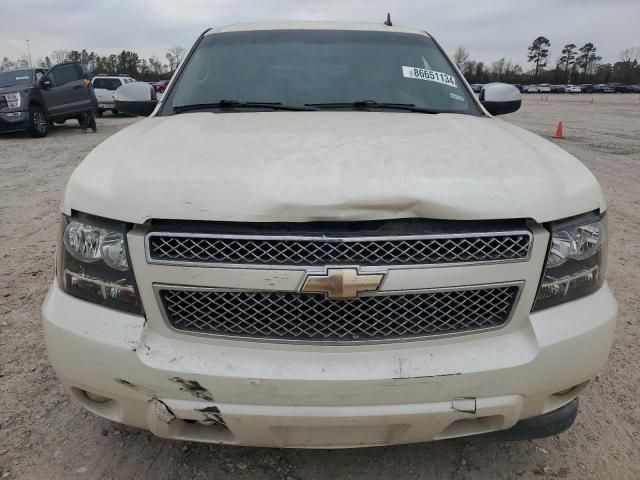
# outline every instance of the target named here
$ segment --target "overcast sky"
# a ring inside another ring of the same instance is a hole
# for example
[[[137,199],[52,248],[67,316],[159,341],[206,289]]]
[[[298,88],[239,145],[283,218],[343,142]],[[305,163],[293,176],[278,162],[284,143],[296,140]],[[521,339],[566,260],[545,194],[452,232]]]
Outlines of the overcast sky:
[[[525,66],[527,47],[536,36],[543,35],[551,40],[551,64],[555,61],[565,43],[574,43],[579,46],[590,41],[595,44],[604,61],[616,61],[622,48],[640,45],[640,0],[386,0],[91,0],[2,0],[2,20],[0,24],[0,58],[7,56],[14,59],[26,52],[26,39],[30,40],[33,62],[56,49],[95,51],[102,55],[127,49],[135,51],[145,58],[155,54],[163,58],[167,48],[178,45],[188,48],[202,31],[208,27],[248,21],[285,20],[350,20],[383,22],[387,11],[391,12],[394,23],[425,29],[434,35],[448,52],[452,53],[459,44],[469,49],[474,59],[490,62],[500,57],[507,57]]]

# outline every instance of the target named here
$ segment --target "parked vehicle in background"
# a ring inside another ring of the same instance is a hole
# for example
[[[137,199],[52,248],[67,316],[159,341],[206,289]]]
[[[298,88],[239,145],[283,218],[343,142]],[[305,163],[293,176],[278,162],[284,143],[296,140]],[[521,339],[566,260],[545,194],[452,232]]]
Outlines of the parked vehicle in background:
[[[582,93],[582,89],[580,86],[574,85],[567,85],[565,88],[565,93],[571,93],[573,94],[578,93]]]
[[[630,92],[633,93],[640,93],[640,85],[630,85],[629,88]]]
[[[594,93],[594,85],[592,84],[581,84],[580,87],[582,91],[582,93]]]
[[[617,93],[631,93],[632,89],[628,85],[620,83],[613,83],[609,84],[609,87],[613,88],[614,92]]]
[[[524,90],[524,86],[520,84],[514,84],[515,88],[516,87],[522,94]]]
[[[43,69],[23,69],[0,72],[0,131],[26,130],[32,137],[42,137],[46,136],[52,123],[63,123],[68,119],[75,118],[83,126],[86,122],[87,116],[93,111],[93,102],[83,80],[84,74],[80,64],[76,62],[66,62],[55,66],[47,71]]]
[[[160,93],[164,93],[165,90],[169,82],[169,80],[160,80],[156,82],[152,82],[151,84],[156,92]]]
[[[607,84],[597,84],[593,86],[593,92],[596,93],[614,93],[614,89]]]
[[[432,36],[422,30],[379,23],[286,22],[236,25],[206,31],[198,39],[161,101],[148,83],[123,84],[115,94],[116,107],[124,113],[144,112],[149,117],[122,130],[91,151],[71,176],[61,205],[56,275],[43,307],[43,323],[50,359],[67,393],[96,415],[147,429],[162,437],[192,441],[270,447],[338,448],[421,442],[503,430],[507,439],[537,438],[556,434],[572,425],[578,410],[578,397],[606,361],[614,333],[617,304],[605,280],[607,215],[603,195],[595,177],[568,152],[544,139],[492,116],[512,113],[521,107],[521,94],[511,85],[490,82],[476,96]]]
[[[113,97],[116,90],[120,87],[120,86],[137,81],[130,77],[122,75],[97,75],[92,81],[98,104],[97,114],[100,118],[105,111],[111,111],[114,115],[119,113],[115,106]]]
[[[552,91],[551,84],[541,84],[537,85],[532,85],[528,86],[527,91],[529,93],[551,93]]]
[[[566,87],[565,85],[551,85],[550,88],[550,92],[553,93],[565,93]]]

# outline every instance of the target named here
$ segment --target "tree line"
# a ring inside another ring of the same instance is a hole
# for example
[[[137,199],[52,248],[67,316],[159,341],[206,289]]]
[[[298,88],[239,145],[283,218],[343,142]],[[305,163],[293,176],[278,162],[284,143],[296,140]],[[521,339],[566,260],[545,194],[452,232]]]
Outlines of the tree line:
[[[103,74],[112,75],[121,74],[145,81],[154,81],[169,78],[177,68],[186,55],[186,50],[178,45],[169,49],[165,55],[166,63],[155,55],[146,59],[139,56],[136,52],[123,50],[119,53],[101,56],[92,51],[90,52],[85,49],[79,50],[55,50],[49,55],[39,59],[33,63],[33,67],[44,68],[50,68],[56,64],[68,61],[77,61],[88,71],[94,75]],[[27,68],[31,65],[29,59],[26,55],[22,55],[18,59],[14,60],[4,57],[0,63],[0,71],[18,68]]]
[[[503,57],[489,64],[471,59],[469,51],[463,46],[458,47],[453,55],[453,60],[470,83],[486,83],[496,81],[519,84],[534,83],[566,84],[571,83],[613,83],[640,84],[640,47],[627,48],[620,52],[619,60],[614,63],[603,63],[595,45],[589,41],[580,47],[572,43],[564,45],[552,68],[547,68],[549,60],[551,43],[549,39],[539,35],[528,48],[528,62],[532,67],[526,71],[518,64],[509,59]],[[66,61],[77,61],[93,74],[124,74],[143,81],[153,81],[170,77],[184,58],[186,50],[178,45],[167,50],[163,60],[154,55],[148,58],[141,58],[136,52],[127,50],[103,56],[85,50],[55,50],[49,55],[37,60],[33,65],[44,69]],[[14,60],[4,57],[0,63],[0,71],[28,67],[30,62],[25,54]]]
[[[453,60],[470,83],[487,83],[497,81],[517,84],[544,83],[556,84],[609,83],[640,84],[640,47],[632,47],[622,50],[619,55],[619,60],[613,63],[602,63],[602,57],[598,55],[596,46],[591,41],[579,47],[573,43],[564,45],[552,68],[548,68],[551,43],[549,39],[543,36],[538,36],[529,47],[527,59],[532,68],[526,71],[519,65],[506,58],[501,58],[489,64],[471,59],[469,51],[463,46],[458,47],[453,55]]]

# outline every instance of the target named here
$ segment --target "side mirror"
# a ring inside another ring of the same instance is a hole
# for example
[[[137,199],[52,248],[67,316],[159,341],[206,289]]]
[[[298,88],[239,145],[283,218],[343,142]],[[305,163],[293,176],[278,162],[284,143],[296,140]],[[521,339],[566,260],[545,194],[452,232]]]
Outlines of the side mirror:
[[[521,107],[522,97],[520,91],[515,86],[503,83],[491,83],[484,86],[480,93],[479,100],[488,112],[492,115],[500,115],[512,113],[516,111]]]
[[[52,85],[50,80],[45,78],[40,82],[41,87],[46,90],[47,89],[51,88]]]
[[[115,108],[122,113],[137,116],[149,116],[154,110],[158,102],[155,91],[150,84],[142,82],[135,82],[126,84],[121,86],[115,91],[114,98]]]

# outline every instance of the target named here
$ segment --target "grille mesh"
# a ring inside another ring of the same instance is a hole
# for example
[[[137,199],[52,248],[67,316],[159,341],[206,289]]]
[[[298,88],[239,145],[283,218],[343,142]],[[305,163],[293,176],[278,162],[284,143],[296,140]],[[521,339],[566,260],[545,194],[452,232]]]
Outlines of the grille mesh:
[[[151,260],[203,263],[281,265],[303,265],[307,266],[348,264],[375,265],[437,264],[482,261],[494,261],[524,259],[528,256],[531,238],[529,234],[521,233],[482,235],[444,238],[351,240],[347,239],[266,239],[262,237],[248,238],[218,238],[211,236],[182,236],[175,234],[154,234],[149,237],[149,253]]]
[[[323,295],[277,292],[225,292],[194,290],[160,289],[159,293],[168,321],[177,330],[200,333],[277,340],[339,341],[400,339],[446,333],[455,333],[502,326],[508,319],[517,297],[518,287],[510,286],[472,290],[464,290],[411,294],[365,296],[352,300],[329,300]]]

